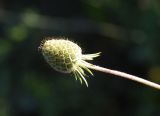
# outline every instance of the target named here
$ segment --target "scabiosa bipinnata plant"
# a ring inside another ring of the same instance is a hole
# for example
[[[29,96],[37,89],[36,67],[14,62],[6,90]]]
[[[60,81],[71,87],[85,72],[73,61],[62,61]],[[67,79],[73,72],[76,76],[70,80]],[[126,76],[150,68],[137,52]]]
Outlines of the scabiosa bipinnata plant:
[[[122,77],[139,82],[146,85],[159,89],[160,89],[160,85],[157,84],[141,78],[136,76],[135,76],[122,72],[105,68],[98,66],[92,64],[87,62],[87,60],[93,60],[93,58],[98,57],[100,54],[100,52],[92,54],[82,54],[82,49],[75,43],[66,39],[62,38],[58,38],[50,37],[52,38],[48,38],[41,43],[40,47],[42,54],[44,57],[44,58],[51,67],[57,71],[64,73],[73,73],[77,81],[78,78],[82,84],[83,80],[84,81],[87,87],[88,85],[88,84],[85,78],[86,76],[86,72],[90,73],[92,76],[93,74],[90,69],[91,69],[115,75]]]

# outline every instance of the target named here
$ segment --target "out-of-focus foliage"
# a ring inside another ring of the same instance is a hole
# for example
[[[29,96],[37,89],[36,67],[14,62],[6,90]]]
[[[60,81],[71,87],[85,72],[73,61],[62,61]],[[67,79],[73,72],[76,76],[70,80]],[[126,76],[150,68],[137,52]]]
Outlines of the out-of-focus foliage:
[[[82,47],[84,53],[93,53],[101,51],[103,55],[92,63],[106,67],[123,71],[160,83],[160,0],[47,0],[49,1],[43,0],[36,1],[30,0],[15,0],[11,1],[7,0],[2,0],[0,3],[0,116],[64,116],[68,115],[83,116],[158,116],[160,109],[160,92],[156,90],[137,83],[99,72],[94,72],[95,77],[87,78],[89,85],[88,89],[84,84],[82,87],[78,81],[77,83],[71,75],[63,74],[54,71],[44,60],[38,48],[42,40],[47,36],[61,36],[67,37],[76,42]]]

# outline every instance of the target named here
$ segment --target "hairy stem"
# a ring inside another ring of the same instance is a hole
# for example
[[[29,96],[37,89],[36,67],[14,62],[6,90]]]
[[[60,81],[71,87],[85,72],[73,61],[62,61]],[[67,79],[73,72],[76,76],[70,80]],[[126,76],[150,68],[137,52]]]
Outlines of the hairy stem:
[[[87,67],[94,70],[100,71],[106,73],[107,73],[121,77],[131,80],[141,83],[146,85],[160,90],[160,85],[155,83],[141,78],[133,75],[129,74],[119,71],[113,70],[106,68],[105,68],[98,66],[90,64],[88,64]]]

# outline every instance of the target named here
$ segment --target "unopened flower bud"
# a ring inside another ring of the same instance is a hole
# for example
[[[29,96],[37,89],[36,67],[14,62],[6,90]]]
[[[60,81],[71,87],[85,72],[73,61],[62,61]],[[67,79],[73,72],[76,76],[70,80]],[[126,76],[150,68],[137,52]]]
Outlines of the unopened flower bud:
[[[47,62],[51,67],[57,71],[64,73],[72,73],[74,74],[76,79],[78,78],[81,82],[82,84],[82,80],[84,81],[87,86],[88,86],[88,84],[84,76],[86,75],[84,71],[84,69],[90,73],[91,74],[93,73],[88,69],[87,65],[90,64],[85,61],[86,60],[93,60],[93,58],[99,56],[99,53],[93,54],[89,54],[83,55],[82,52],[81,48],[75,43],[74,43],[71,41],[63,39],[53,39],[55,38],[44,41],[42,45],[41,46],[41,50],[44,57]]]

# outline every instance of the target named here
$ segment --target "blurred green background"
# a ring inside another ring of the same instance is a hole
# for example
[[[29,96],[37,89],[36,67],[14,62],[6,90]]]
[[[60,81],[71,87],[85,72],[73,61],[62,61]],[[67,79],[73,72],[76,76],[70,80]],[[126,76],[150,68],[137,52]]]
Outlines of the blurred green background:
[[[38,50],[38,47],[44,38],[50,36],[56,36],[67,37],[71,40],[77,42],[83,49],[83,53],[89,53],[102,52],[102,55],[93,61],[92,63],[106,67],[130,73],[155,82],[160,83],[160,0],[22,0],[1,0],[0,3],[0,116],[84,116],[160,116],[160,93],[158,90],[142,85],[138,83],[103,73],[94,71],[95,77],[87,78],[89,85],[88,89],[85,85],[82,85],[70,75],[62,74],[53,70],[44,60],[41,54]]]

